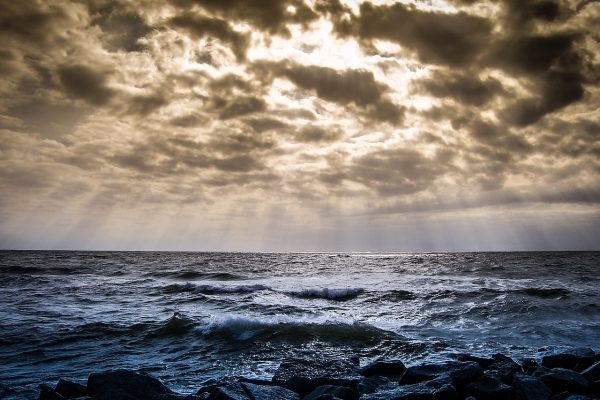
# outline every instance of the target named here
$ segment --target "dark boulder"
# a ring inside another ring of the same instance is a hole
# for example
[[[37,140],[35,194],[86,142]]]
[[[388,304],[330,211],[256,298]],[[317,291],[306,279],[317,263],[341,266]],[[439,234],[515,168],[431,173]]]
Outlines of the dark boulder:
[[[494,400],[510,400],[513,396],[513,391],[512,387],[502,382],[501,380],[494,376],[486,373],[467,385],[465,389],[465,393],[479,399]]]
[[[513,385],[515,389],[518,399],[525,400],[548,400],[552,396],[552,392],[539,378],[523,374],[515,374],[513,381]]]
[[[244,388],[241,383],[227,383],[220,385],[212,385],[201,388],[195,395],[203,400],[252,400],[248,393]]]
[[[358,388],[359,396],[361,397],[366,394],[373,393],[378,391],[382,391],[394,389],[398,387],[398,383],[384,376],[374,376],[372,377],[366,377],[361,379],[358,384]]]
[[[600,381],[600,362],[597,362],[590,366],[586,369],[581,372],[581,375],[586,378],[589,382]]]
[[[395,389],[379,391],[361,396],[361,400],[454,400],[459,397],[452,383],[452,379],[447,376],[441,376],[431,380],[419,383],[399,386]]]
[[[458,355],[457,359],[462,362],[474,362],[478,363],[484,370],[494,363],[498,361],[490,358],[488,358],[480,357],[467,354],[461,354],[459,355]]]
[[[72,398],[85,397],[89,395],[87,387],[81,384],[62,379],[59,380],[56,386],[55,391],[61,395],[66,398]]]
[[[533,368],[539,367],[539,363],[533,359],[529,358],[525,358],[527,359],[524,359],[521,365],[523,371],[526,372],[530,369]]]
[[[150,400],[169,395],[174,396],[173,392],[165,386],[157,379],[147,374],[128,370],[116,370],[89,374],[87,385],[88,392],[90,396],[99,400]]]
[[[586,394],[590,385],[587,380],[577,372],[568,369],[556,368],[551,369],[540,367],[533,372],[533,376],[537,377],[547,386],[551,389],[554,394],[559,394],[565,391],[574,394]]]
[[[358,382],[362,378],[358,373],[358,360],[353,361],[318,359],[298,359],[282,362],[272,378],[272,383],[292,390],[297,393],[302,397],[307,395],[317,387],[327,385],[348,387],[356,391]]]
[[[358,393],[355,391],[347,387],[339,386],[324,385],[316,388],[306,396],[302,400],[318,400],[323,399],[334,398],[342,400],[358,400]]]
[[[587,396],[581,395],[570,395],[570,396],[565,399],[568,400],[595,400],[592,398]]]
[[[300,396],[296,393],[288,389],[277,386],[271,385],[259,385],[245,382],[240,384],[252,400],[299,400]]]
[[[598,398],[600,398],[600,380],[589,383],[591,384],[590,385],[590,393],[594,396]]]
[[[402,361],[398,360],[375,360],[359,369],[359,373],[362,375],[367,377],[376,375],[385,376],[401,376],[406,370],[406,368]]]
[[[503,382],[507,384],[511,384],[513,379],[514,375],[523,371],[520,365],[515,362],[511,360],[500,360],[502,361],[497,361],[489,366],[487,370],[492,375],[499,379]]]
[[[460,362],[451,361],[439,364],[425,364],[409,367],[400,380],[400,385],[412,384],[430,380],[443,375],[447,375],[452,379],[454,386],[460,389],[483,374],[482,368],[475,362]]]
[[[544,356],[541,365],[548,368],[561,368],[581,371],[592,365],[595,361],[595,354],[593,350],[589,348],[576,348],[562,352]]]
[[[49,386],[44,384],[40,384],[38,387],[40,391],[39,395],[38,400],[61,400],[66,399],[58,393],[52,388]]]

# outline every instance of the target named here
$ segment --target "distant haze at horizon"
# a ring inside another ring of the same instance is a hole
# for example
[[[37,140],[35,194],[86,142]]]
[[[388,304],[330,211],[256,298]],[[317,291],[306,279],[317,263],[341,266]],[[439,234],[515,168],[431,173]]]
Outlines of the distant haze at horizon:
[[[172,250],[197,251],[471,251],[600,250],[600,51],[594,26],[600,25],[600,2],[568,0],[437,0],[429,1],[291,0],[269,1],[157,0],[145,6],[122,0],[36,0],[0,4],[0,249]]]

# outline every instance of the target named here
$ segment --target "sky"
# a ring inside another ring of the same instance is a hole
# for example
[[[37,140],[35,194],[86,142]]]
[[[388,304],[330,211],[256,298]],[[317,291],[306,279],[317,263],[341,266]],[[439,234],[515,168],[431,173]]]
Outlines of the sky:
[[[600,250],[600,1],[534,0],[438,0],[418,1],[300,0],[36,0],[22,1],[0,0],[0,249],[211,250],[254,251],[389,251]]]

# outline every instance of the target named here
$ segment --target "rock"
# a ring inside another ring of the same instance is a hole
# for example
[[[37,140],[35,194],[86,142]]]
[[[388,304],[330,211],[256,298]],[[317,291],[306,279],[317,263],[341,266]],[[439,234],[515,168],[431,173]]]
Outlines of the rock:
[[[302,400],[316,400],[332,398],[343,400],[358,400],[358,393],[350,388],[337,386],[325,385],[316,388],[306,396]]]
[[[217,385],[213,385],[201,388],[195,395],[199,397],[204,400],[252,400],[250,396],[243,387],[241,383],[226,383],[228,384]]]
[[[581,372],[581,375],[586,378],[589,382],[600,381],[600,362],[597,362],[590,366],[586,369]]]
[[[505,362],[515,363],[515,361],[511,358],[507,356],[500,353],[495,353],[497,354],[492,355],[492,359],[496,361],[496,362],[500,361]]]
[[[501,380],[494,376],[486,373],[467,385],[465,389],[465,393],[481,399],[492,400],[510,400],[512,397],[513,391],[512,387],[502,382]]]
[[[452,379],[448,376],[441,376],[431,380],[415,384],[404,385],[397,388],[368,394],[361,396],[361,400],[454,400],[459,397],[452,383]]]
[[[372,377],[366,377],[360,380],[358,387],[359,397],[361,397],[365,394],[373,393],[379,391],[395,389],[398,387],[398,383],[390,380],[389,378],[382,376],[374,376]]]
[[[406,368],[402,361],[398,360],[376,360],[372,362],[359,369],[360,374],[367,377],[376,375],[385,376],[401,376],[406,370]]]
[[[269,385],[259,385],[245,382],[240,384],[244,389],[251,399],[256,400],[299,400],[300,396],[296,393],[288,389],[277,386]]]
[[[595,354],[593,350],[588,348],[576,348],[556,354],[544,356],[541,365],[548,368],[561,368],[581,371],[592,365],[595,361]]]
[[[526,372],[531,368],[539,367],[539,363],[533,359],[529,358],[525,358],[527,359],[524,359],[522,365],[521,363],[522,370]]]
[[[115,370],[98,373],[93,373],[88,376],[87,387],[90,396],[100,400],[146,400],[158,398],[159,396],[170,395],[176,395],[157,379],[147,374],[128,370]]]
[[[69,381],[60,378],[56,386],[55,391],[61,395],[66,398],[75,398],[88,396],[88,391],[87,387],[78,383]]]
[[[566,400],[595,400],[592,398],[587,396],[579,395],[571,395],[567,397]]]
[[[519,399],[526,400],[548,400],[552,396],[552,392],[539,378],[518,373],[513,377],[513,384],[516,392]]]
[[[497,361],[493,359],[480,357],[467,354],[461,354],[456,358],[460,361],[463,362],[476,362],[484,369],[485,369]]]
[[[318,387],[326,385],[339,386],[344,386],[356,390],[358,382],[362,377],[358,375],[357,368],[358,361],[329,360],[325,359],[320,360],[314,359],[307,360],[301,359],[282,362],[272,378],[272,382],[276,385],[284,387],[294,391],[302,397],[308,394]]]
[[[539,367],[533,372],[533,376],[537,377],[556,394],[562,393],[564,391],[574,394],[586,394],[589,386],[589,384],[587,380],[577,372],[567,369],[558,368],[548,369],[543,367]]]
[[[523,371],[520,365],[510,359],[506,360],[497,361],[488,367],[487,371],[492,373],[495,377],[499,379],[503,382],[507,384],[511,384],[515,373],[519,373]]]
[[[600,398],[600,380],[592,382],[591,382],[590,386],[590,390],[591,394],[598,398]]]
[[[452,379],[454,386],[460,389],[483,374],[482,368],[475,362],[459,362],[452,361],[440,364],[425,364],[408,368],[400,380],[400,385],[413,384],[433,379],[442,375],[447,375]]]
[[[61,400],[66,399],[58,393],[52,388],[49,386],[44,384],[40,384],[38,387],[40,391],[39,395],[38,400]]]

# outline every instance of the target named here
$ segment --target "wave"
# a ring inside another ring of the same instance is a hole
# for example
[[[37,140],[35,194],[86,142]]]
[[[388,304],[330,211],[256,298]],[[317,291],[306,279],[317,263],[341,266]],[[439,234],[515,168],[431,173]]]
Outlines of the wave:
[[[181,335],[189,332],[193,330],[198,324],[198,322],[182,313],[176,311],[170,318],[162,323],[161,326],[151,331],[147,336],[150,337],[164,337]]]
[[[449,289],[436,291],[428,293],[422,295],[423,298],[429,300],[452,298],[460,297],[461,298],[488,296],[513,295],[522,295],[532,297],[551,299],[568,298],[571,294],[570,289],[560,288],[532,287],[530,288],[517,288],[507,289],[485,288],[481,288],[474,290],[453,290]]]
[[[200,285],[189,283],[184,284],[175,284],[169,285],[163,288],[164,293],[194,293],[210,295],[213,294],[246,294],[253,293],[258,291],[271,290],[271,288],[267,286],[258,284],[250,285],[223,286],[207,285]]]
[[[52,275],[67,275],[81,273],[81,271],[72,268],[64,267],[46,267],[42,268],[36,267],[26,267],[14,265],[12,266],[6,266],[0,267],[0,274],[26,274],[39,275],[43,274]]]
[[[365,290],[362,288],[310,288],[297,291],[287,292],[287,294],[295,297],[311,299],[315,298],[331,300],[342,301],[349,300],[357,297],[362,294]]]
[[[401,336],[392,332],[381,329],[369,324],[353,321],[342,321],[296,318],[282,315],[278,316],[260,318],[259,317],[235,316],[215,317],[200,330],[206,337],[222,337],[238,341],[249,340],[269,340],[278,339],[302,341],[313,338],[330,341],[359,342],[375,343],[387,338],[401,338]]]
[[[154,271],[145,275],[156,277],[164,277],[179,280],[201,280],[224,281],[229,281],[244,280],[248,279],[246,276],[242,275],[224,272],[203,272],[191,270],[185,270],[181,271],[164,271],[158,272]]]

